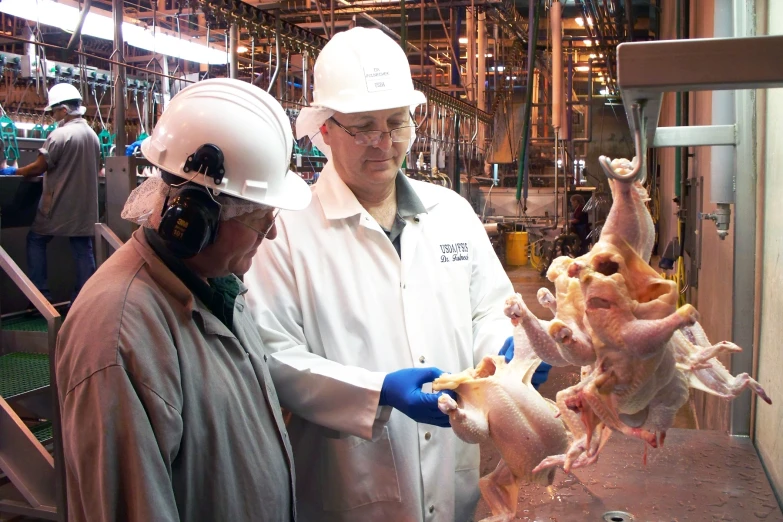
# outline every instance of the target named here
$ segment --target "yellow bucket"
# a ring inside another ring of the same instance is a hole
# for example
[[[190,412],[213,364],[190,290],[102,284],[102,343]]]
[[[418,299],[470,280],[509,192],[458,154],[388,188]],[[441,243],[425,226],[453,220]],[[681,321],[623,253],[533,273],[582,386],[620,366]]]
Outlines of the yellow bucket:
[[[506,263],[510,266],[520,266],[528,264],[528,232],[512,232],[507,234],[506,239]]]

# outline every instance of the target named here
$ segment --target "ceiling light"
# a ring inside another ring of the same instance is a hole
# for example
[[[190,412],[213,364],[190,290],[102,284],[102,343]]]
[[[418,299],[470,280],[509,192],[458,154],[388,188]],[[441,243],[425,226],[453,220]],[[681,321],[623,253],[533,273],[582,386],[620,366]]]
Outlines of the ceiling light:
[[[459,39],[459,43],[462,44],[467,44],[468,42],[468,38],[466,37],[460,37]]]
[[[604,58],[604,55],[603,54],[599,54],[599,55],[600,58]]]
[[[581,72],[586,72],[590,70],[589,66],[578,66],[574,68],[576,69],[574,70]]]
[[[486,53],[484,56],[487,58],[491,58],[493,56],[492,53]],[[476,55],[476,58],[480,57],[479,56],[478,52]]]
[[[575,20],[576,24],[580,27],[584,27],[584,19],[580,17],[577,17]]]
[[[597,55],[595,54],[591,54],[588,56],[592,59],[596,59],[597,57]]]
[[[122,22],[122,31],[125,44],[149,51],[200,63],[227,64],[227,58],[225,50],[210,48],[186,36],[178,37],[163,33],[157,26],[154,30],[127,22]],[[68,32],[73,32],[78,22],[79,12],[78,8],[47,0],[3,0],[0,4],[0,11],[9,15],[56,27]],[[114,36],[114,26],[112,18],[90,11],[85,19],[82,31],[84,35],[111,41]]]
[[[248,48],[245,46],[244,46],[241,45],[237,47],[237,52],[240,53],[244,53],[248,52]]]
[[[588,46],[592,46],[592,41],[590,39],[587,39],[583,40],[584,45],[590,47]]]

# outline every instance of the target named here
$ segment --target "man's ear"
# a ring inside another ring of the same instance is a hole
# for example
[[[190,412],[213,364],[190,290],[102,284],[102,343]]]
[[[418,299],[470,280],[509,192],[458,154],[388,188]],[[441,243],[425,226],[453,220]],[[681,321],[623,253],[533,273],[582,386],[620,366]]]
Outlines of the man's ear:
[[[321,126],[319,130],[325,144],[331,146],[330,141],[330,137],[328,129],[328,128],[325,121]]]

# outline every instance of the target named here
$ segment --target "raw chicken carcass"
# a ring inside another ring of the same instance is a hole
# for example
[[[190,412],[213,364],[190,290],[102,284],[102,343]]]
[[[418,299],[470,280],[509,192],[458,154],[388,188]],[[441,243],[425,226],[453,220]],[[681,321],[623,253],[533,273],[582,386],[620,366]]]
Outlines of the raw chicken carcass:
[[[672,424],[677,411],[687,400],[689,386],[730,400],[748,387],[769,403],[769,398],[759,384],[745,373],[734,378],[714,357],[721,352],[739,351],[740,347],[728,342],[711,345],[697,321],[697,312],[690,304],[675,310],[678,295],[675,284],[656,273],[648,264],[654,240],[653,222],[645,205],[647,193],[639,181],[610,179],[614,201],[599,240],[589,253],[574,260],[561,258],[553,262],[557,295],[554,299],[556,317],[546,328],[533,322],[526,307],[517,305],[520,326],[530,334],[537,354],[551,364],[567,362],[574,356],[563,351],[574,349],[562,339],[580,339],[578,348],[593,347],[595,360],[578,384],[558,393],[557,405],[574,438],[567,452],[550,456],[538,465],[535,472],[558,465],[567,469],[594,463],[611,430],[640,438],[655,448],[663,442],[666,431]],[[568,336],[550,326],[559,319],[561,310],[565,311],[563,322],[570,321]],[[625,160],[613,160],[610,165],[621,175],[633,167]],[[578,280],[580,292],[571,290]],[[560,296],[560,288],[568,288],[564,295]]]
[[[444,374],[433,382],[433,390],[455,390],[458,396],[456,401],[444,393],[439,399],[440,410],[449,415],[452,428],[459,438],[469,443],[479,443],[490,439],[502,457],[494,471],[480,479],[480,491],[494,514],[484,522],[504,522],[512,520],[516,511],[519,486],[526,483],[552,484],[555,468],[533,471],[534,466],[549,455],[563,453],[568,446],[568,436],[563,422],[556,418],[557,408],[554,403],[542,397],[531,384],[532,376],[541,361],[531,349],[523,332],[517,331],[514,339],[515,345],[514,358],[507,364],[503,356],[486,356],[476,367],[456,374]]]

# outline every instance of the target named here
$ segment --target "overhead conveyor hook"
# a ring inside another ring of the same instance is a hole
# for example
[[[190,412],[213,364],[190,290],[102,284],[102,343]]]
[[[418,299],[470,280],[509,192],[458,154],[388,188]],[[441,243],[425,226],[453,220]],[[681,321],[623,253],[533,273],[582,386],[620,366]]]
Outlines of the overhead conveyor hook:
[[[647,174],[646,156],[647,158],[646,120],[643,115],[643,109],[644,101],[640,101],[632,106],[631,114],[633,126],[634,144],[636,157],[631,161],[632,170],[624,175],[617,172],[611,167],[611,160],[605,156],[599,156],[599,163],[608,177],[620,181],[626,181],[636,180],[643,184],[646,180]]]

